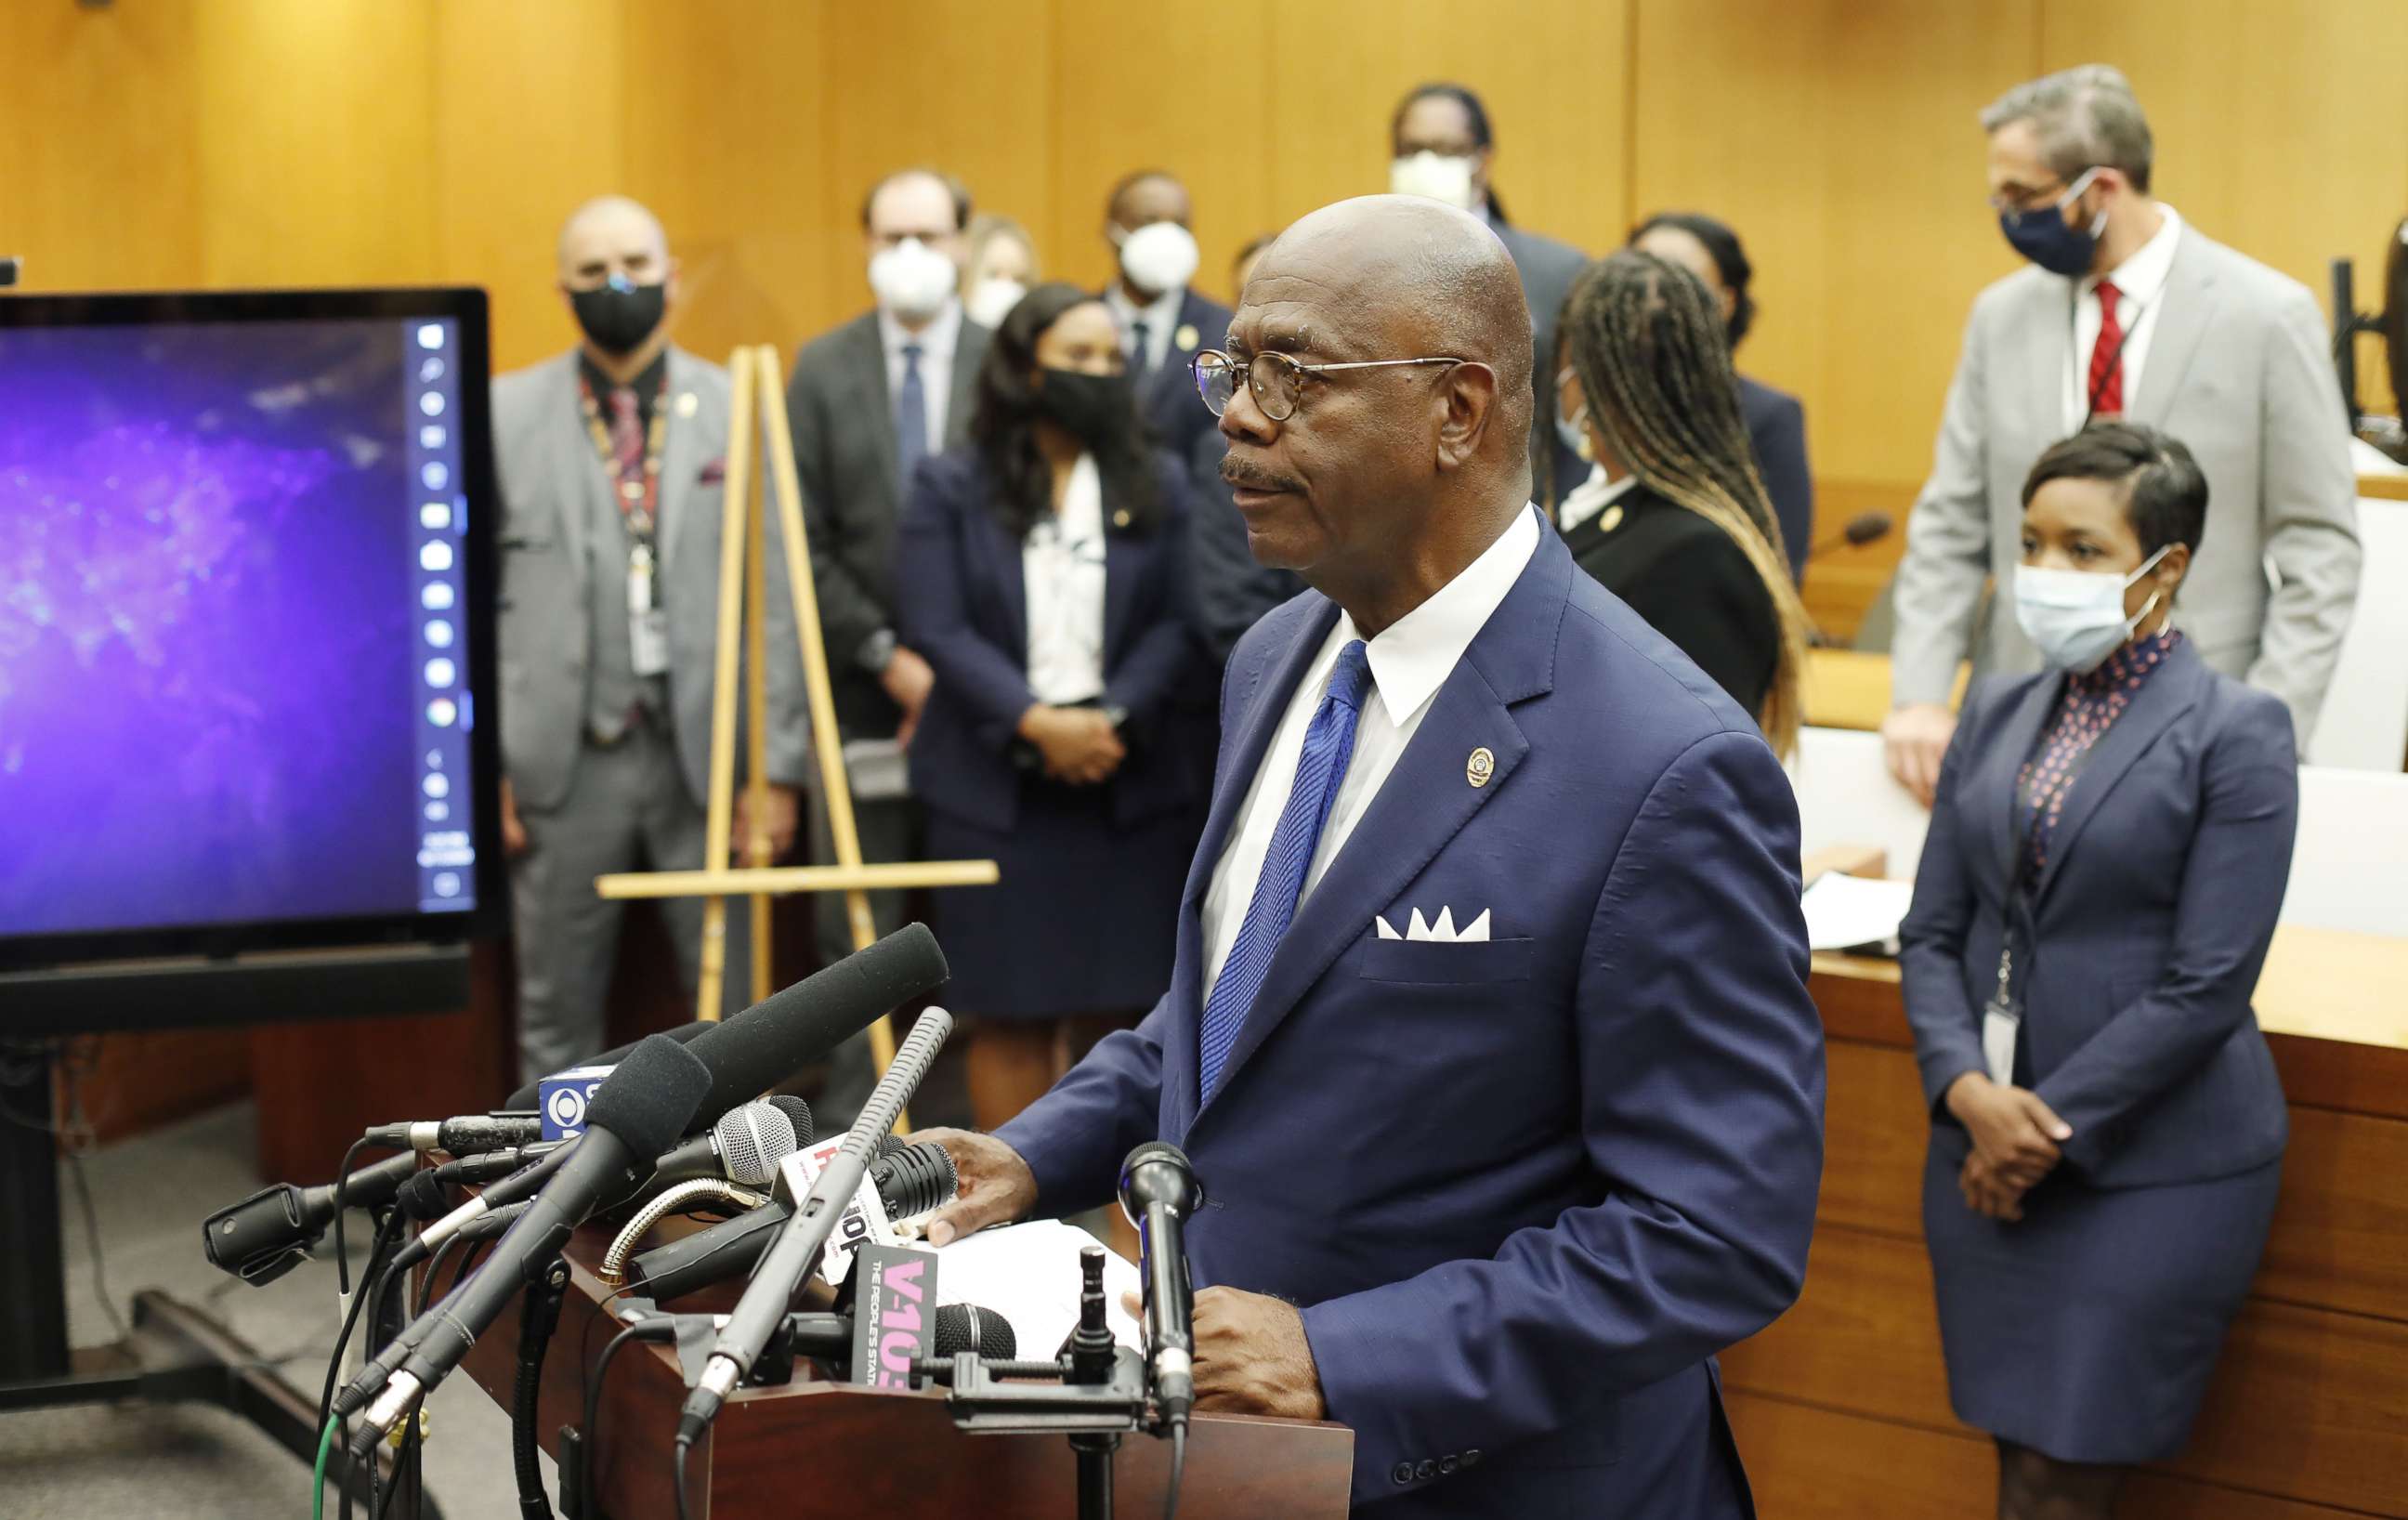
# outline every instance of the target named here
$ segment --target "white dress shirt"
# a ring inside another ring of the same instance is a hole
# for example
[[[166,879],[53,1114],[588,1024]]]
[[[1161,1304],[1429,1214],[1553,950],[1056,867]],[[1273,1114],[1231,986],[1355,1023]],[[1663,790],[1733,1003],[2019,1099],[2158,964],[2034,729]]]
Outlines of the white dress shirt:
[[[1525,510],[1484,552],[1444,586],[1367,644],[1367,658],[1376,700],[1368,697],[1358,717],[1349,766],[1325,824],[1298,898],[1299,911],[1379,792],[1426,716],[1437,692],[1525,570],[1541,540],[1536,506]],[[1208,998],[1240,932],[1280,820],[1287,805],[1308,729],[1344,645],[1361,637],[1350,617],[1342,612],[1296,689],[1234,821],[1201,909],[1201,933],[1207,954],[1202,993]],[[1384,904],[1364,904],[1366,926]]]
[[[2128,416],[2133,409],[2181,229],[2181,220],[2172,206],[2157,203],[2164,219],[2158,231],[2112,271],[2080,280],[2073,309],[2073,344],[2066,373],[2065,423],[2069,435],[2082,426],[2089,405],[2089,367],[2103,319],[2096,287],[2103,280],[2114,283],[2119,291],[2117,319],[2126,335],[2119,356],[2124,413]]]
[[[908,332],[900,323],[882,308],[878,313],[880,334],[886,361],[887,396],[890,419],[899,398],[906,367],[905,344],[915,343],[922,349],[918,365],[924,396],[927,431],[926,452],[931,455],[943,452],[952,386],[953,365],[965,315],[959,299],[949,297],[943,308],[918,333]]]
[[[1603,465],[1593,465],[1589,475],[1558,504],[1558,527],[1567,535],[1584,523],[1597,516],[1638,485],[1636,474],[1626,474],[1610,482],[1605,480]]]
[[[1053,520],[1036,523],[1023,545],[1023,565],[1027,638],[1026,666],[1029,688],[1039,703],[1064,707],[1095,698],[1103,693],[1106,559],[1100,475],[1092,456],[1082,454],[1074,465],[1061,507]]]
[[[1104,299],[1120,328],[1124,345],[1135,371],[1150,372],[1160,367],[1167,359],[1185,296],[1184,287],[1163,292],[1152,303],[1140,308],[1129,299],[1120,282],[1116,280],[1107,291]],[[1140,321],[1147,325],[1146,349],[1142,355],[1135,351],[1135,324]]]

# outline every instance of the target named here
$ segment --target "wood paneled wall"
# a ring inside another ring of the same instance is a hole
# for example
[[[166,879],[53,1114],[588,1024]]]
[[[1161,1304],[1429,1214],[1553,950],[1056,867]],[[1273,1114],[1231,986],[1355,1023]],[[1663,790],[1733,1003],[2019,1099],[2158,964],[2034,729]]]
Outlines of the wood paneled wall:
[[[1431,77],[1465,79],[1489,98],[1500,143],[1496,182],[1516,220],[1596,251],[1612,246],[1640,212],[1671,205],[1713,210],[1742,229],[1757,267],[1761,315],[1745,367],[1807,397],[1816,472],[1847,497],[1912,491],[1920,477],[1972,293],[2014,265],[1983,205],[1977,108],[2014,79],[2086,58],[2114,61],[2134,79],[2160,136],[2159,189],[2198,225],[2322,290],[2326,259],[2345,251],[2371,266],[2408,200],[2408,34],[2393,0],[1535,0],[1474,13],[1449,0],[1234,0],[1204,9],[1093,0],[902,0],[880,7],[715,0],[664,7],[624,0],[127,0],[99,10],[47,1],[16,7],[0,58],[0,117],[11,150],[0,183],[0,250],[26,254],[31,288],[443,280],[482,282],[495,293],[499,362],[515,366],[562,346],[570,330],[552,290],[551,237],[565,210],[591,193],[624,188],[663,213],[686,267],[682,337],[706,353],[761,337],[790,346],[864,305],[856,205],[876,175],[916,161],[942,164],[1035,230],[1050,271],[1092,283],[1109,273],[1100,203],[1120,172],[1154,164],[1184,175],[1196,193],[1205,286],[1220,288],[1236,246],[1322,202],[1384,186],[1386,117],[1403,89]]]

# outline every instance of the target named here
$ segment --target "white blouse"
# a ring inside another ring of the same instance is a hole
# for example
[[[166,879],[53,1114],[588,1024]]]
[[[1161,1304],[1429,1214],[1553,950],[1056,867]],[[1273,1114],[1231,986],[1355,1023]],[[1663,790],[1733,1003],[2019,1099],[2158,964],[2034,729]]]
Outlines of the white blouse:
[[[1027,636],[1026,668],[1030,691],[1040,704],[1068,707],[1103,695],[1106,555],[1100,476],[1092,455],[1082,454],[1073,467],[1061,508],[1053,519],[1037,523],[1023,544],[1023,564]]]

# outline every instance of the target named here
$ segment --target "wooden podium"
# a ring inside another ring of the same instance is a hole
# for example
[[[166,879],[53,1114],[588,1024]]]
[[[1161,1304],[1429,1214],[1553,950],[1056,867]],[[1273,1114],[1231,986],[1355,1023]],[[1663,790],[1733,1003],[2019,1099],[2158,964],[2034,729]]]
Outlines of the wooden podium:
[[[1076,1469],[1068,1441],[1058,1435],[970,1435],[956,1429],[941,1392],[896,1392],[818,1381],[798,1362],[796,1382],[781,1388],[739,1388],[726,1403],[688,1466],[691,1520],[856,1520],[865,1513],[1010,1520],[1060,1520],[1076,1513]],[[1192,1424],[1179,1511],[1182,1520],[1337,1520],[1348,1512],[1354,1433],[1343,1425],[1198,1413]],[[673,1348],[642,1340],[625,1347],[608,1370],[594,1455],[600,1512],[611,1520],[672,1520],[676,1513],[669,1447],[686,1389]],[[558,1457],[560,1427],[580,1421],[587,1367],[616,1327],[603,1308],[609,1290],[593,1269],[608,1242],[604,1230],[582,1228],[566,1254],[573,1275],[543,1371],[538,1423],[543,1449]],[[1161,1515],[1168,1472],[1168,1442],[1132,1434],[1114,1456],[1116,1513],[1140,1520]],[[505,1410],[510,1405],[519,1336],[516,1306],[477,1341],[461,1369]],[[674,1307],[724,1309],[725,1294],[679,1299]]]

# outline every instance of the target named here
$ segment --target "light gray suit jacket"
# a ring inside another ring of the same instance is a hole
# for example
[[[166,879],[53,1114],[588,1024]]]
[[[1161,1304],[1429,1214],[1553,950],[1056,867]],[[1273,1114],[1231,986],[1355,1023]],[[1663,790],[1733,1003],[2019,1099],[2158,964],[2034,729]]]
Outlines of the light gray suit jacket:
[[[2210,485],[2206,527],[2174,615],[2211,667],[2277,695],[2290,707],[2301,748],[2306,746],[2355,604],[2359,568],[2355,482],[2323,318],[2305,287],[2183,224],[2129,417],[2181,439],[2195,455]],[[2065,382],[2072,342],[2075,281],[2028,266],[1988,287],[1975,301],[1938,437],[1934,468],[1909,517],[1907,548],[1896,578],[1893,702],[1946,702],[1958,661],[1968,653],[1985,578],[2001,578],[1976,655],[1977,674],[2029,674],[2041,661],[2019,627],[2004,582],[2020,558],[2021,483],[2041,452],[2065,434]]]
[[[598,563],[593,526],[611,503],[609,483],[580,410],[575,351],[494,380],[491,408],[501,502],[498,631],[503,763],[521,804],[542,810],[564,800],[582,744],[592,641],[588,577],[625,575],[613,544],[609,565]],[[660,595],[666,616],[669,647],[668,702],[681,767],[695,802],[707,799],[725,451],[729,434],[731,385],[726,370],[674,348],[668,350],[668,423],[662,466],[659,508]],[[800,784],[808,770],[809,735],[797,644],[779,525],[774,512],[767,523],[768,776],[775,782]],[[737,773],[742,776],[744,747],[739,737]]]

